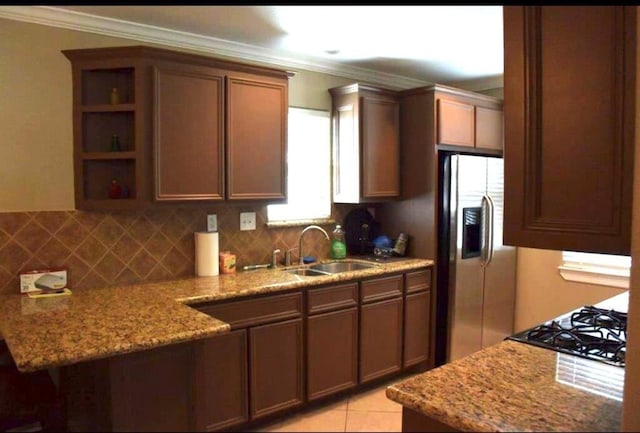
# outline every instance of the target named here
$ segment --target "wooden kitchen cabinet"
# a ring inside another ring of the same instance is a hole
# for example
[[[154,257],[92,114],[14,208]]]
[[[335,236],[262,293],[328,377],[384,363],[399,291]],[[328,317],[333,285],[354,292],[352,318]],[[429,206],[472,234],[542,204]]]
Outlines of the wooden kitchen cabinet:
[[[231,200],[242,199],[286,199],[286,156],[288,100],[286,79],[279,80],[256,77],[234,76],[227,76],[227,162],[228,166],[227,177],[227,198]]]
[[[474,106],[471,104],[452,101],[445,99],[438,99],[437,104],[437,131],[438,137],[437,142],[440,144],[446,144],[466,146],[473,148],[475,145],[475,129]]]
[[[630,241],[636,93],[636,8],[631,6],[564,7],[560,6],[504,6],[505,57],[505,189],[504,244],[537,248],[630,255]]]
[[[360,339],[359,362],[359,382],[364,383],[402,370],[403,322],[402,274],[397,276],[374,279],[361,282]]]
[[[195,347],[195,388],[194,392],[195,420],[196,431],[215,431],[247,422],[249,418],[248,402],[247,329],[241,329],[222,335],[197,341]]]
[[[502,152],[503,146],[503,112],[501,103],[470,93],[441,86],[435,93],[436,101],[436,144],[441,145],[460,146],[468,148],[463,150],[471,153],[482,152]]]
[[[144,178],[150,177],[150,168],[147,154],[150,129],[148,106],[143,102],[150,96],[145,84],[148,80],[148,62],[137,53],[115,49],[101,49],[97,50],[64,50],[63,54],[71,61],[73,90],[73,149],[75,204],[77,209],[135,209],[150,199]],[[113,92],[118,95],[112,100]]]
[[[72,64],[75,198],[77,209],[139,209],[165,202],[259,199],[282,200],[286,199],[286,144],[288,93],[288,73],[280,70],[242,64],[203,56],[141,46],[62,51]],[[110,103],[113,89],[118,93],[118,102]],[[118,145],[111,145],[114,135],[118,136]],[[118,187],[111,187],[114,179]]]
[[[334,203],[354,203],[384,201],[398,198],[400,194],[399,160],[400,156],[399,104],[396,92],[357,84],[328,89],[332,97],[334,188]]]
[[[428,269],[405,274],[404,330],[403,359],[403,367],[408,367],[429,361],[430,357],[431,305],[431,270]]]
[[[307,400],[311,401],[354,387],[358,384],[357,370],[358,366],[358,283],[351,283],[310,290],[308,292],[308,314],[306,330],[307,336],[307,351],[306,355],[307,377]]]
[[[304,402],[303,389],[303,365],[302,346],[303,342],[302,325],[302,318],[249,328],[250,372],[250,409],[251,419],[256,419],[289,408],[300,405]]]
[[[219,358],[215,363],[200,364],[203,375],[212,374],[214,379],[221,373],[213,371],[216,365],[229,365],[237,360],[238,364],[229,371],[229,377],[219,383],[220,387],[212,387],[213,381],[198,381],[197,387],[206,387],[201,391],[196,391],[196,395],[212,396],[207,401],[213,402],[233,396],[235,403],[223,415],[214,418],[211,414],[203,416],[216,425],[215,429],[225,428],[242,423],[241,409],[244,402],[241,391],[237,387],[242,381],[242,368],[247,368],[248,385],[249,417],[250,421],[302,404],[304,400],[303,389],[304,380],[303,357],[302,292],[263,296],[252,299],[201,305],[196,306],[198,310],[224,321],[230,324],[232,331],[241,330],[247,335],[244,343],[246,347],[244,360],[239,358],[242,353],[240,340],[230,342],[232,361],[225,359],[229,355],[227,350],[206,353]]]
[[[224,71],[206,67],[175,62],[159,62],[153,65],[154,93],[154,135],[155,191],[154,198],[159,201],[172,200],[224,200]]]

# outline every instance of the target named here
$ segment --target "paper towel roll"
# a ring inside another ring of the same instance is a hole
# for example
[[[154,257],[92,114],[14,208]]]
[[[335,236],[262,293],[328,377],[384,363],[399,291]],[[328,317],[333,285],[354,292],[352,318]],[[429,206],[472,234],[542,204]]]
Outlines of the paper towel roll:
[[[218,232],[195,232],[195,272],[196,276],[214,276],[219,274],[219,241]]]

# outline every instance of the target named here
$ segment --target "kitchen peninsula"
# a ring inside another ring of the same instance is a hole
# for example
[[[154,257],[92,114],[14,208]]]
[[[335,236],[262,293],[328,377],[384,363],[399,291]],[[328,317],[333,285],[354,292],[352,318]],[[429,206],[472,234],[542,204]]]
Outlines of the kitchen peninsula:
[[[199,389],[206,374],[207,360],[225,358],[227,353],[214,353],[215,344],[205,347],[202,343],[224,335],[249,334],[253,343],[252,329],[234,330],[235,322],[220,319],[209,313],[220,306],[235,308],[237,299],[261,308],[250,321],[270,314],[269,325],[259,326],[255,330],[275,329],[274,325],[296,322],[298,332],[306,315],[328,310],[329,303],[339,304],[332,296],[347,294],[357,296],[362,286],[362,297],[373,296],[383,305],[404,305],[404,291],[429,294],[431,260],[405,259],[376,265],[367,269],[310,277],[278,270],[262,270],[210,277],[202,277],[127,286],[78,290],[69,296],[33,299],[17,294],[2,295],[0,306],[0,329],[18,369],[24,373],[60,366],[61,393],[66,396],[72,430],[106,429],[111,430],[201,430],[214,424],[205,418],[212,412],[202,409],[202,399],[209,397],[209,407],[223,405],[219,389]],[[391,299],[381,291],[390,283],[399,284],[400,292]],[[265,414],[283,409],[276,405],[263,410]],[[314,290],[316,295],[306,307],[307,294]],[[354,311],[361,300],[357,299],[347,307]],[[247,414],[244,419],[228,421],[236,424],[249,421]],[[366,309],[377,304],[362,299]],[[301,361],[303,350],[300,344],[296,357]],[[254,392],[251,404],[252,411],[258,398]],[[275,309],[281,306],[290,309],[284,314]],[[421,285],[416,283],[413,276],[420,277]],[[251,418],[263,416],[252,412]],[[307,399],[300,396],[299,405]]]
[[[624,368],[584,359],[520,342],[507,340],[473,354],[388,387],[387,397],[403,405],[403,431],[621,431],[622,392],[624,381]],[[628,291],[595,305],[600,308],[627,312]]]

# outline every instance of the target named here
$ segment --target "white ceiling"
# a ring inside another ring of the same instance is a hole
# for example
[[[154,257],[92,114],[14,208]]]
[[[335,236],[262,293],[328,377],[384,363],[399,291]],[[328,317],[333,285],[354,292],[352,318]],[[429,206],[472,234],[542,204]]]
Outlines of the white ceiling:
[[[467,88],[496,87],[502,84],[503,59],[502,6],[59,6],[55,7],[29,6],[1,6],[0,17],[17,19],[175,46],[273,64],[291,69],[306,69],[346,76],[399,88],[406,88],[431,83],[468,83]]]

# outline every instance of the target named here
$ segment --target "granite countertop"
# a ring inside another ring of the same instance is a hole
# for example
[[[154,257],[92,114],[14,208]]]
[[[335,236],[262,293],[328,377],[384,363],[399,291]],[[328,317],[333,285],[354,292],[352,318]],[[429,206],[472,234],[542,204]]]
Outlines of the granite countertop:
[[[624,368],[561,353],[516,341],[506,340],[475,353],[390,386],[386,390],[387,397],[421,414],[463,431],[619,431],[621,427],[622,393],[624,381]],[[625,311],[628,292],[596,305],[602,308],[614,308]]]
[[[169,281],[123,286],[76,290],[72,295],[33,299],[18,293],[0,295],[0,331],[19,370],[25,372],[66,365],[212,336],[230,331],[229,324],[191,308],[187,305],[316,286],[410,270],[432,265],[434,261],[422,259],[408,259],[382,263],[374,268],[325,276],[303,277],[285,272],[280,269],[242,272],[211,277],[196,277]]]

